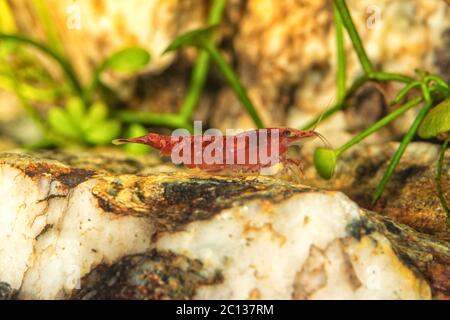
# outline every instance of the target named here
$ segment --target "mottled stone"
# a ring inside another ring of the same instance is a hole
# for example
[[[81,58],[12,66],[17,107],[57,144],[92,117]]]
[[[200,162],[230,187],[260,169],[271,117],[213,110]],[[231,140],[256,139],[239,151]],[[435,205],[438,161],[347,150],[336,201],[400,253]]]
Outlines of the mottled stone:
[[[109,299],[266,299],[270,298],[333,299],[408,299],[447,298],[449,294],[448,273],[450,256],[448,242],[421,234],[393,220],[359,208],[343,194],[295,184],[269,177],[235,177],[213,176],[193,171],[160,171],[158,163],[146,158],[140,159],[114,155],[48,152],[44,153],[10,153],[0,155],[0,204],[5,210],[0,216],[0,279],[9,284],[18,299],[60,298]],[[137,162],[133,175],[130,167]]]
[[[81,290],[76,290],[70,299],[131,299],[135,300],[192,299],[196,292],[197,287],[204,285],[210,285],[219,283],[223,280],[220,273],[206,274],[200,260],[194,260],[168,252],[160,252],[152,251],[148,253],[127,256],[112,266],[102,264],[98,266],[82,279]]]

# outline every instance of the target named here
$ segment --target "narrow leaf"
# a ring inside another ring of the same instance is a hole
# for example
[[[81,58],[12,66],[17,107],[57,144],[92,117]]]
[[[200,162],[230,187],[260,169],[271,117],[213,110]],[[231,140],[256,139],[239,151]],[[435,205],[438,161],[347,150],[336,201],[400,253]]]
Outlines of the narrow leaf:
[[[130,47],[117,52],[108,58],[105,63],[105,68],[108,68],[118,72],[134,72],[145,66],[149,63],[150,59],[150,55],[145,49],[137,47]]]
[[[179,36],[175,38],[171,44],[165,49],[163,53],[167,53],[167,52],[176,50],[180,48],[190,46],[203,47],[205,44],[212,36],[217,29],[217,25],[214,25],[207,27],[190,31]]]

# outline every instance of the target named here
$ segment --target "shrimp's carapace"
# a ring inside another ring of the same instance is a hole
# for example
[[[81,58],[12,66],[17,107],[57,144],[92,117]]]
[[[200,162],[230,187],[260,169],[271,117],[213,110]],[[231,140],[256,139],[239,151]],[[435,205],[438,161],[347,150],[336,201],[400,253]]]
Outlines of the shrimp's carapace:
[[[159,150],[162,156],[177,156],[186,167],[199,169],[212,172],[225,171],[253,172],[272,166],[276,163],[281,163],[286,166],[295,166],[302,171],[301,161],[285,157],[289,146],[297,144],[304,139],[310,137],[317,137],[326,142],[325,138],[313,129],[304,131],[290,128],[270,128],[263,129],[250,130],[239,134],[220,136],[211,135],[175,136],[168,136],[151,133],[140,137],[114,140],[113,144],[134,143],[145,144]]]

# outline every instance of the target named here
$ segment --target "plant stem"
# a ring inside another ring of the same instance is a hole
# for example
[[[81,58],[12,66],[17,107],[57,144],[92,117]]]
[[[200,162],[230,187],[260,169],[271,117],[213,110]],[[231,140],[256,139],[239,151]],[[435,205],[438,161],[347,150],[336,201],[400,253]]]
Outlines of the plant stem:
[[[190,120],[201,95],[208,72],[210,60],[209,54],[206,50],[201,50],[198,56],[194,67],[192,71],[191,77],[188,90],[181,107],[180,114],[186,121]],[[227,1],[225,0],[214,0],[212,4],[208,19],[208,25],[212,25],[219,24],[222,19],[224,9]],[[212,44],[214,40],[212,38],[208,40]]]
[[[431,96],[430,91],[426,83],[424,82],[421,83],[421,87],[422,93],[424,98],[427,103],[431,103]]]
[[[359,60],[366,74],[371,77],[374,72],[373,66],[367,55],[362,43],[361,39],[357,31],[352,19],[348,8],[346,4],[345,0],[335,0],[334,3],[338,10],[343,23],[348,33],[353,45],[356,52]]]
[[[416,117],[413,123],[400,144],[393,156],[381,180],[376,189],[374,194],[372,203],[373,205],[378,201],[391,177],[400,160],[408,145],[411,141],[419,127],[421,123],[432,106],[432,101],[427,101]]]
[[[0,40],[10,41],[15,42],[26,44],[40,50],[42,52],[57,62],[61,67],[63,71],[71,83],[73,88],[78,96],[83,97],[83,90],[81,85],[72,67],[65,59],[52,49],[46,46],[45,45],[27,37],[19,35],[6,34],[0,33]]]
[[[337,157],[350,148],[378,130],[394,120],[404,113],[418,104],[423,100],[421,97],[417,97],[398,108],[381,119],[375,123],[363,132],[359,134],[349,141],[336,150],[336,155]]]
[[[421,82],[420,80],[416,80],[409,83],[403,88],[401,89],[393,101],[394,104],[398,103],[405,97],[407,93],[417,86],[421,86]]]
[[[435,181],[436,183],[436,187],[441,204],[447,216],[447,224],[450,228],[450,209],[445,197],[445,193],[443,192],[442,183],[442,174],[443,164],[445,153],[447,149],[449,141],[450,141],[450,137],[447,137],[444,141],[440,150],[436,173]]]
[[[232,69],[215,46],[211,45],[206,45],[205,48],[216,63],[224,76],[226,80],[237,96],[258,128],[264,128],[264,125],[257,112],[254,106],[247,95],[245,89],[236,75]]]
[[[337,66],[337,99],[338,103],[342,103],[345,99],[346,93],[346,57],[344,43],[343,27],[342,20],[335,4],[333,4],[333,12],[335,24],[336,32]]]
[[[209,67],[210,59],[209,55],[206,51],[202,50],[198,54],[198,56],[191,74],[189,85],[186,96],[185,96],[180,110],[180,114],[183,118],[188,119],[191,117],[194,112],[204,86]]]
[[[405,83],[409,83],[415,80],[411,77],[400,74],[385,72],[375,72],[370,75],[370,79],[372,80],[379,81],[395,81]]]

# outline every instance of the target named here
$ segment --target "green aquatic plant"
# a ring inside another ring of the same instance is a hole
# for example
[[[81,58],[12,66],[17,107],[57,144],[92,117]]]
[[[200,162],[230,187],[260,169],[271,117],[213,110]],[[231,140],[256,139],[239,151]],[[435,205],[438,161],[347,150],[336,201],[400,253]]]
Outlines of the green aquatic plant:
[[[127,48],[120,51],[105,59],[103,63],[98,67],[94,73],[90,86],[84,89],[72,66],[65,57],[45,44],[19,34],[8,34],[0,33],[0,41],[10,42],[29,46],[39,50],[57,63],[61,68],[67,79],[70,83],[75,95],[79,96],[85,102],[87,97],[91,98],[100,81],[100,75],[107,69],[111,69],[120,72],[131,72],[136,71],[149,63],[150,56],[146,50],[138,47]]]
[[[223,76],[234,92],[258,128],[262,128],[264,127],[263,123],[256,110],[253,104],[249,98],[244,87],[230,65],[226,61],[213,42],[209,41],[217,28],[216,24],[208,27],[192,31],[184,34],[176,38],[168,47],[164,52],[168,52],[191,46],[206,51],[217,65]]]
[[[64,146],[73,144],[80,145],[104,145],[109,144],[111,140],[117,138],[120,133],[121,126],[119,121],[114,119],[108,118],[108,110],[104,103],[97,102],[86,108],[85,104],[81,99],[71,97],[64,108],[58,107],[51,108],[48,113],[48,122],[49,128],[47,138],[58,145]]]
[[[10,34],[0,33],[0,42],[8,42],[13,43],[17,45],[23,45],[35,48],[48,57],[55,61],[61,68],[66,77],[74,91],[75,94],[81,97],[83,96],[83,89],[81,84],[71,64],[60,54],[56,51],[45,44],[38,41],[22,35],[18,34]]]
[[[122,110],[118,115],[122,121],[129,123],[139,123],[147,125],[154,125],[172,128],[185,128],[192,131],[192,117],[194,113],[204,86],[208,72],[211,58],[210,53],[205,50],[200,50],[196,59],[194,67],[192,71],[187,93],[183,100],[179,113],[134,112],[136,111]],[[213,0],[210,9],[207,21],[207,26],[212,26],[220,24],[226,3],[226,0]],[[214,46],[214,38],[212,32],[204,31],[201,29],[183,34],[176,38],[168,48],[172,48],[178,43],[184,42],[189,38],[193,38],[197,35],[204,42]]]
[[[15,23],[7,2],[0,0],[1,15],[0,34],[0,58],[4,63],[0,63],[0,88],[15,92],[27,113],[41,131],[43,136],[42,140],[29,145],[39,147],[56,145],[61,146],[73,145],[92,146],[106,144],[119,135],[121,130],[124,126],[120,122],[97,94],[102,89],[109,89],[101,81],[102,74],[107,70],[123,73],[130,73],[135,72],[147,65],[150,60],[150,54],[145,50],[138,47],[130,47],[119,51],[106,58],[95,70],[88,86],[83,86],[72,66],[65,56],[44,2],[40,0],[33,0],[37,15],[41,18],[49,43],[44,43],[16,33]],[[38,63],[25,52],[24,47],[31,47],[38,50],[56,63],[61,69],[66,78],[62,83],[58,83],[37,67]],[[33,70],[27,73],[37,78],[32,82],[41,84],[45,82],[52,89],[47,89],[35,84],[29,85],[22,74],[28,71],[22,65],[34,64]],[[45,117],[34,106],[35,102],[60,105],[49,109]],[[12,66],[7,62],[10,56],[14,56],[14,61],[19,61],[19,66]]]
[[[150,62],[150,54],[145,50],[139,47],[129,47],[115,53],[103,61],[95,70],[90,83],[83,93],[83,100],[87,102],[91,101],[101,82],[101,74],[107,70],[111,70],[122,73],[132,73],[138,71]]]
[[[315,166],[320,175],[326,179],[330,179],[334,174],[337,159],[347,150],[417,105],[422,104],[421,108],[393,156],[386,170],[373,195],[373,204],[380,198],[384,190],[407,147],[417,133],[421,124],[434,109],[433,108],[444,98],[450,96],[450,91],[448,83],[438,75],[429,74],[425,72],[417,72],[419,77],[412,77],[400,74],[376,71],[367,55],[360,37],[356,29],[345,1],[341,0],[334,0],[333,8],[336,30],[338,70],[337,75],[337,103],[306,125],[301,129],[309,129],[321,119],[324,119],[347,107],[348,99],[363,85],[368,81],[383,82],[391,81],[405,83],[404,87],[390,105],[398,105],[412,89],[420,89],[422,95],[406,102],[343,145],[335,150],[320,148],[315,151]],[[345,29],[351,41],[363,70],[364,74],[353,82],[347,90],[345,69],[346,61],[344,46],[343,28]],[[433,121],[429,120],[427,135],[421,137],[428,138],[435,137],[434,133],[438,127]]]
[[[12,87],[21,100],[27,112],[43,132],[44,138],[49,144],[64,145],[76,143],[83,145],[95,145],[104,144],[109,141],[104,138],[116,138],[120,132],[120,122],[116,120],[106,121],[102,117],[102,122],[97,123],[92,127],[84,127],[96,118],[89,118],[91,113],[82,111],[89,109],[94,117],[99,114],[98,104],[89,107],[93,102],[93,97],[101,83],[100,76],[107,69],[125,73],[134,72],[148,64],[150,56],[146,50],[136,47],[126,48],[108,57],[95,71],[89,86],[84,88],[69,62],[57,52],[44,44],[21,35],[13,34],[0,34],[0,40],[17,44],[27,45],[36,48],[54,60],[62,69],[70,85],[71,90],[68,94],[68,101],[65,108],[54,107],[49,110],[46,121],[42,119],[38,111],[32,107],[30,91],[25,91],[28,87],[15,81],[13,77],[14,71],[8,70],[11,77]],[[62,139],[58,139],[54,132],[57,132],[68,138],[68,142],[64,144]],[[104,135],[99,131],[105,130]],[[46,122],[51,124],[47,127]]]
[[[172,127],[176,128],[181,127],[192,129],[190,125],[192,116],[199,99],[208,71],[210,60],[213,60],[229,85],[232,89],[257,127],[262,129],[264,125],[256,109],[248,96],[245,88],[232,68],[215,45],[214,35],[221,20],[226,0],[214,0],[212,4],[206,27],[187,32],[176,37],[163,53],[179,50],[185,47],[194,47],[199,50],[199,54],[191,76],[191,79],[187,94],[184,100],[179,113],[174,114],[170,113],[161,113],[124,111],[120,112],[121,119],[126,122],[136,122],[148,124]]]

